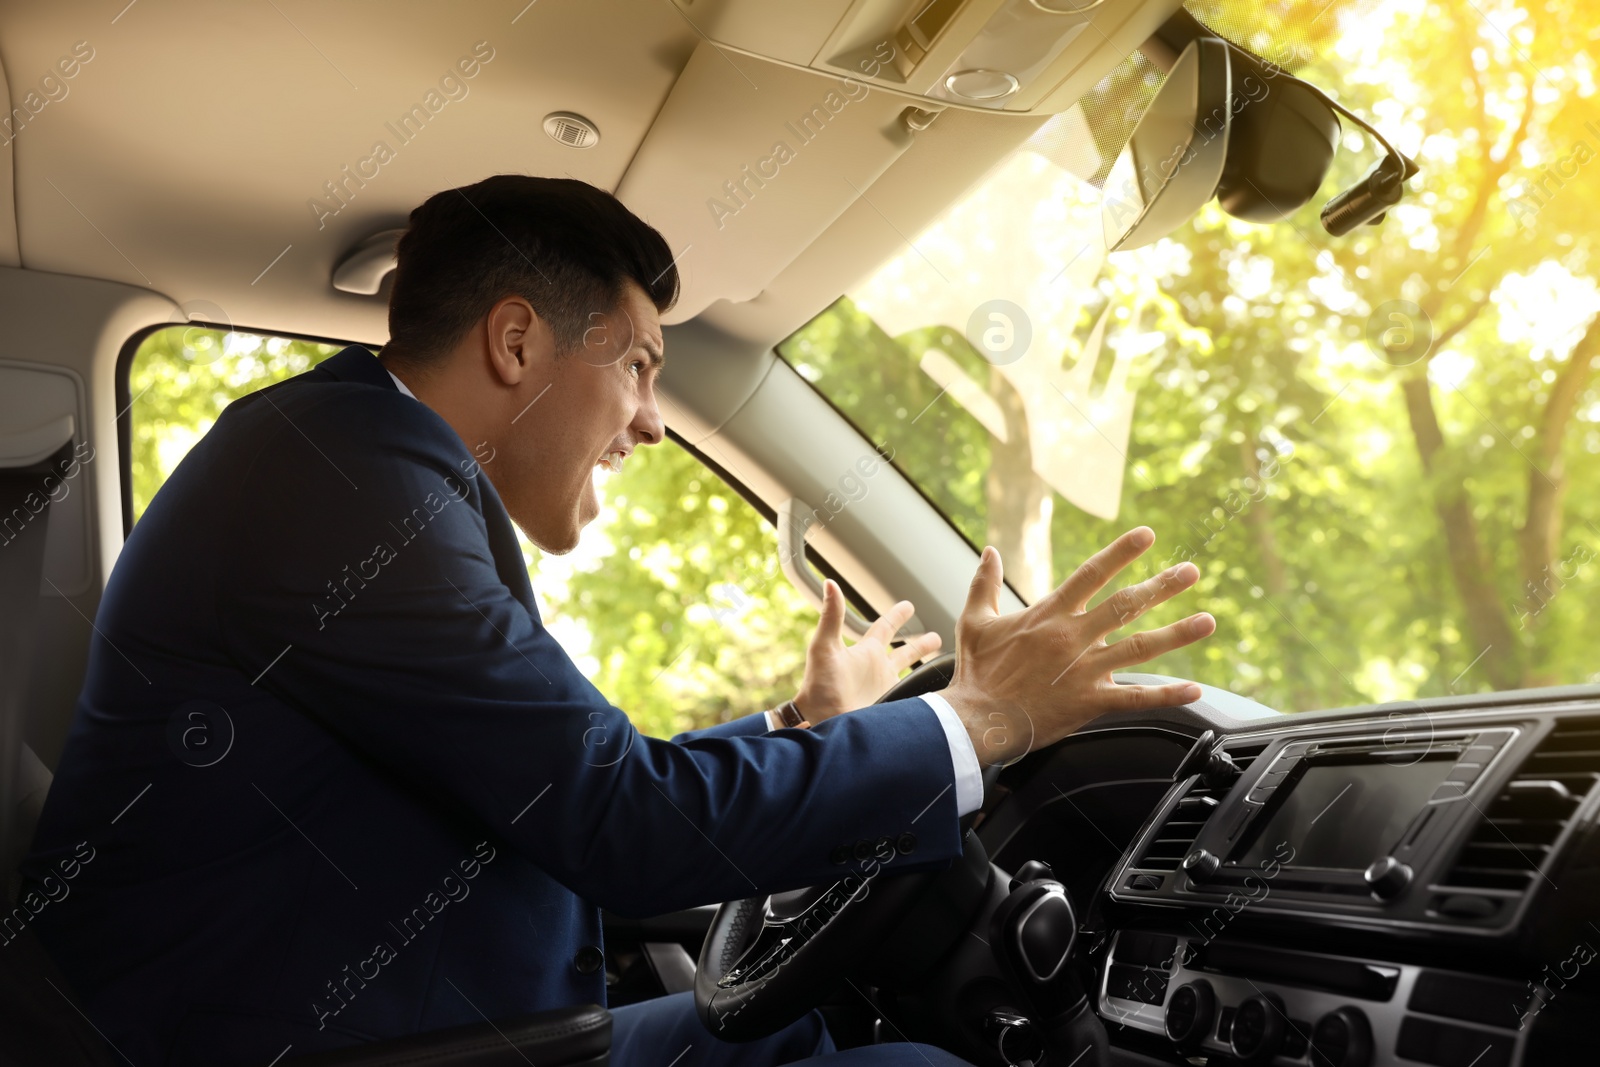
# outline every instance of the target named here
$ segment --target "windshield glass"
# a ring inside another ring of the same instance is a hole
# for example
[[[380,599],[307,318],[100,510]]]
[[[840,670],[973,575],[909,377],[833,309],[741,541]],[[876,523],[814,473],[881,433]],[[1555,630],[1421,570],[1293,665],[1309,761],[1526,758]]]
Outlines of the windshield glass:
[[[1197,593],[1147,619],[1154,625],[1204,607],[1220,622],[1213,639],[1155,662],[1153,669],[1230,688],[1285,711],[1595,680],[1593,560],[1600,547],[1600,504],[1587,488],[1600,476],[1600,403],[1590,367],[1600,343],[1593,225],[1600,124],[1592,60],[1573,43],[1600,37],[1600,8],[1570,0],[1535,6],[1311,2],[1253,10],[1240,25],[1223,8],[1190,5],[1202,21],[1314,83],[1373,122],[1422,169],[1383,223],[1331,238],[1316,217],[1331,195],[1355,183],[1378,156],[1372,142],[1347,121],[1330,176],[1308,206],[1276,226],[1247,225],[1210,203],[1169,238],[1131,252],[1106,253],[1099,185],[1160,74],[1141,58],[1128,62],[1074,111],[1054,118],[896,255],[780,346],[781,354],[895,460],[970,541],[1000,548],[1012,587],[1031,601],[1120,531],[1147,523],[1159,541],[1130,579],[1191,558],[1203,571]]]

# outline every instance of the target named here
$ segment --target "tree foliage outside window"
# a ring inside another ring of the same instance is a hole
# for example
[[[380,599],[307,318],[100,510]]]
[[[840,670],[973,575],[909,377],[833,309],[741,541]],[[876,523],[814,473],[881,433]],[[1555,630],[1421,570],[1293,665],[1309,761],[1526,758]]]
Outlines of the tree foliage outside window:
[[[1162,538],[1142,573],[1191,557],[1203,571],[1195,594],[1146,618],[1155,625],[1202,606],[1220,621],[1216,637],[1158,661],[1153,668],[1227,687],[1286,711],[1595,680],[1593,562],[1600,545],[1600,401],[1591,372],[1600,348],[1600,301],[1592,207],[1600,181],[1600,114],[1593,58],[1576,43],[1600,35],[1600,10],[1576,0],[1485,7],[1402,0],[1348,4],[1311,0],[1264,7],[1192,4],[1201,19],[1243,18],[1255,29],[1240,42],[1275,57],[1292,41],[1299,73],[1375,119],[1422,167],[1405,200],[1383,223],[1334,240],[1317,223],[1320,206],[1370,166],[1376,146],[1347,125],[1334,170],[1313,202],[1280,225],[1248,226],[1211,205],[1167,240],[1133,253],[1070,255],[1073,243],[1059,245],[1062,284],[1038,287],[1025,313],[1038,326],[1066,308],[1074,329],[1059,347],[1029,356],[1071,368],[1094,352],[1096,325],[1125,365],[1134,406],[1128,439],[1110,442],[1124,475],[1120,510],[1107,520],[1073,506],[1034,472],[1016,366],[985,359],[957,321],[885,333],[860,302],[926,308],[965,286],[961,315],[991,295],[985,283],[1072,226],[1098,239],[1100,194],[1081,176],[1064,196],[1018,195],[1062,171],[1050,126],[849,298],[841,299],[783,345],[780,352],[875,441],[894,446],[897,461],[973,543],[999,546],[1020,594],[1035,597],[1120,530],[1145,522]],[[971,400],[937,382],[925,357],[932,347],[961,372]],[[1087,110],[1124,88],[1117,76],[1102,84]],[[1093,423],[1080,401],[1065,419]],[[1115,359],[1095,369],[1099,389]]]

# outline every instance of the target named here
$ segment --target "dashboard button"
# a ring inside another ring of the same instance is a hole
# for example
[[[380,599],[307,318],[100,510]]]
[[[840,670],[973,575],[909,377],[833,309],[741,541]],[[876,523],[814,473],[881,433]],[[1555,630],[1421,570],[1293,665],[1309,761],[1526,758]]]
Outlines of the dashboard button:
[[[1365,1015],[1357,1008],[1346,1006],[1329,1013],[1318,1022],[1312,1035],[1311,1046],[1311,1061],[1314,1067],[1366,1067],[1372,1061],[1373,1045],[1371,1030]]]
[[[1282,782],[1289,772],[1285,770],[1273,769],[1260,777],[1255,784],[1255,788],[1259,789],[1265,787],[1275,787]]]
[[[1483,919],[1493,916],[1499,909],[1498,901],[1486,897],[1469,894],[1455,894],[1443,898],[1437,902],[1434,909],[1440,914],[1455,918],[1471,920]]]
[[[1215,875],[1220,868],[1221,862],[1217,856],[1205,849],[1197,849],[1187,855],[1182,862],[1182,868],[1193,882],[1203,883]]]
[[[1281,999],[1275,993],[1252,995],[1240,1004],[1233,1018],[1230,1041],[1234,1056],[1240,1067],[1262,1067],[1272,1061],[1283,1044],[1286,1028],[1286,1019]]]
[[[1211,1031],[1216,1012],[1216,997],[1211,984],[1203,978],[1186,983],[1175,990],[1167,1003],[1165,1015],[1165,1029],[1167,1035],[1182,1052],[1196,1051]]]
[[[1410,867],[1391,856],[1387,856],[1369,865],[1363,876],[1374,897],[1381,900],[1389,900],[1399,895],[1412,882],[1413,872]]]

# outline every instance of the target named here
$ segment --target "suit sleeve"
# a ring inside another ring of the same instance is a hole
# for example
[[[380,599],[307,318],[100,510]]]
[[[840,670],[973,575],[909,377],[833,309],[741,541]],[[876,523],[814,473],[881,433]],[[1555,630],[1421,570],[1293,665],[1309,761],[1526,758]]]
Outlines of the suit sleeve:
[[[497,573],[472,460],[447,423],[398,394],[363,389],[363,396],[290,408],[227,505],[236,515],[234,549],[219,585],[221,627],[238,668],[266,687],[442,803],[465,811],[578,894],[621,915],[640,915],[831,881],[861,848],[906,852],[895,867],[947,862],[960,852],[953,771],[947,739],[935,713],[920,698],[875,706],[802,730],[749,733],[748,718],[671,741],[645,737],[592,686]]]
[[[719,737],[754,737],[769,733],[769,727],[764,710],[697,730],[684,732],[674,736],[672,740],[679,743],[700,738]]]

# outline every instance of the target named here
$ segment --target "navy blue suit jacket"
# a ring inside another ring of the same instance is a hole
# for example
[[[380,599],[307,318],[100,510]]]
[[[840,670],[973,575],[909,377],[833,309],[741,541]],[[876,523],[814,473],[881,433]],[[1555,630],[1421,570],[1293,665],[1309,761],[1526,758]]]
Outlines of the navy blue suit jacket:
[[[638,916],[838,879],[841,848],[915,833],[911,864],[945,863],[959,852],[951,754],[936,714],[920,699],[883,704],[802,730],[767,732],[760,714],[667,741],[645,737],[587,681],[541,623],[511,522],[495,490],[457,434],[428,407],[400,393],[370,351],[352,347],[307,373],[234,402],[163,486],[129,538],[105,590],[76,719],[24,871],[30,888],[9,926],[31,925],[63,969],[87,1014],[135,1065],[266,1063],[292,1043],[295,1053],[605,998],[600,908]]]

